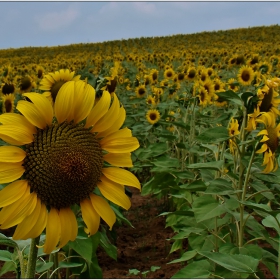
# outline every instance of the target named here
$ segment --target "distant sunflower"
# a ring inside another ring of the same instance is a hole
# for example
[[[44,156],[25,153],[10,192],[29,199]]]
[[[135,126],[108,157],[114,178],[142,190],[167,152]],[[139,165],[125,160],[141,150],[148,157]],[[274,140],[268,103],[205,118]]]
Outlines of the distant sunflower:
[[[23,77],[22,76],[19,87],[21,93],[25,93],[30,91],[37,86],[36,85],[36,84],[32,78],[28,75]]]
[[[238,85],[235,84],[238,84],[236,80],[234,78],[230,78],[227,83],[227,85],[228,89],[229,89],[235,92],[238,91],[239,88]]]
[[[256,153],[263,153],[263,164],[261,165],[266,165],[265,169],[262,171],[265,173],[273,172],[277,170],[278,166],[277,160],[275,156],[275,153],[277,149],[279,144],[280,128],[280,122],[276,127],[276,124],[275,115],[271,112],[267,113],[264,113],[256,119],[256,121],[265,124],[266,128],[260,131],[257,136],[263,136],[262,140],[259,142],[263,143],[261,147]]]
[[[14,94],[5,94],[7,95],[3,95],[2,100],[2,113],[10,113],[14,112],[15,104],[14,106],[15,96]]]
[[[69,242],[76,239],[78,228],[76,217],[71,208],[75,205],[80,206],[83,220],[87,228],[84,230],[90,235],[96,234],[100,224],[100,217],[109,225],[110,230],[117,219],[107,200],[94,193],[95,188],[99,189],[103,197],[126,209],[130,208],[131,203],[124,191],[124,185],[140,188],[140,183],[134,175],[121,167],[132,167],[131,152],[139,147],[138,140],[132,136],[131,130],[127,128],[120,129],[125,119],[125,110],[114,93],[112,102],[110,93],[104,90],[102,97],[95,105],[95,89],[83,81],[71,81],[65,83],[58,92],[54,108],[46,97],[37,93],[25,93],[24,96],[29,98],[31,102],[23,100],[18,102],[17,109],[22,115],[13,113],[0,115],[0,138],[11,145],[0,147],[0,184],[11,183],[0,190],[0,229],[7,229],[17,225],[13,236],[15,240],[39,237],[46,228],[46,239],[44,245],[44,252],[48,254],[57,248],[61,248]]]
[[[80,75],[78,75],[74,77],[75,73],[74,71],[70,73],[69,69],[61,69],[61,70],[50,73],[44,76],[44,78],[40,81],[40,85],[38,89],[46,91],[42,94],[45,96],[49,99],[52,104],[54,104],[57,95],[59,90],[62,86],[65,83],[69,81],[76,81],[80,79]]]
[[[186,76],[187,80],[191,81],[195,79],[197,74],[196,68],[194,67],[190,67],[187,72]]]
[[[158,76],[158,70],[154,69],[151,69],[150,72],[150,78],[153,84],[155,84],[157,82]]]
[[[175,75],[175,74],[174,70],[171,68],[169,68],[165,70],[164,73],[164,78],[167,79],[173,79]]]
[[[5,84],[3,85],[1,90],[3,95],[7,95],[12,94],[15,92],[15,86],[14,84],[10,82],[5,82],[7,83],[3,83]]]
[[[244,86],[250,85],[254,78],[254,73],[253,69],[249,66],[243,65],[239,70],[237,76],[239,83]]]
[[[155,105],[156,104],[155,99],[153,96],[149,95],[146,100],[146,103],[149,105]]]
[[[146,114],[146,118],[149,123],[153,125],[153,124],[157,123],[160,119],[160,113],[159,111],[155,109],[150,109],[152,110],[148,110],[148,112]]]
[[[139,86],[135,89],[136,95],[138,98],[143,98],[146,94],[146,90],[145,85],[141,85]]]
[[[203,87],[200,87],[198,90],[199,105],[203,106],[204,107],[210,103],[210,97],[207,90]]]
[[[240,134],[238,121],[236,119],[232,118],[231,117],[230,125],[228,129],[229,135],[232,138],[230,139],[229,140],[229,145],[230,151],[233,155],[236,149],[236,144],[233,138]]]

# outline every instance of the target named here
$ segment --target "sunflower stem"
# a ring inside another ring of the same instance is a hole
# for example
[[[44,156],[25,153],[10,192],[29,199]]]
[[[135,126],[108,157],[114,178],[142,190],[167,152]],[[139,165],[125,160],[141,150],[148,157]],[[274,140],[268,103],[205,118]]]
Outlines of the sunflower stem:
[[[31,239],[30,249],[29,254],[27,268],[26,279],[34,279],[35,277],[35,272],[37,257],[38,249],[37,245],[39,244],[40,236]]]

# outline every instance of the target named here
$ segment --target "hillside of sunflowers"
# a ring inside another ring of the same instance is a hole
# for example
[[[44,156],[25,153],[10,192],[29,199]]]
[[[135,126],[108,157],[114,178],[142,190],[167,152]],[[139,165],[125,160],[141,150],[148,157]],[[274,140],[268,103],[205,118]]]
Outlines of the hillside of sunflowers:
[[[102,42],[51,47],[30,47],[0,50],[0,278],[21,278],[117,278],[280,278],[280,145],[280,25],[273,25],[158,37],[145,37]],[[141,232],[141,247],[131,249],[131,257],[124,258],[129,240],[136,244]],[[132,260],[146,251],[145,264],[136,267]],[[152,261],[152,257],[160,248],[160,244],[166,248],[160,252],[161,263]],[[151,237],[150,233],[160,219],[164,226]],[[124,274],[104,274],[117,265]],[[140,214],[146,211],[145,220]]]

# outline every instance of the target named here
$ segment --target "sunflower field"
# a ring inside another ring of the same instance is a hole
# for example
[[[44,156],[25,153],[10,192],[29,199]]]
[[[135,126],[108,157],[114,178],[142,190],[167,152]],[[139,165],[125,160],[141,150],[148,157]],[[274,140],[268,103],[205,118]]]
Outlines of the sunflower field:
[[[280,25],[273,25],[220,31],[157,37],[145,37],[123,40],[52,47],[30,47],[0,50],[0,246],[1,276],[14,271],[16,278],[102,278],[102,272],[96,251],[101,247],[110,258],[117,261],[117,248],[113,237],[115,228],[131,224],[126,214],[130,211],[132,190],[139,192],[144,199],[154,198],[164,204],[159,216],[165,218],[165,227],[172,229],[171,247],[168,253],[180,252],[169,264],[180,263],[180,268],[171,278],[265,278],[261,268],[266,267],[275,278],[280,278],[280,149],[279,145],[280,129]]]

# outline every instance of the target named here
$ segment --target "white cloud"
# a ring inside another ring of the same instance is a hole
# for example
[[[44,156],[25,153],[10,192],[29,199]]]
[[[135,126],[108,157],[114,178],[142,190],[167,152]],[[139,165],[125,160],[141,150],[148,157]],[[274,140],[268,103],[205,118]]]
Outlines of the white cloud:
[[[69,6],[68,9],[61,11],[57,12],[50,12],[46,14],[42,15],[37,15],[35,16],[35,20],[37,23],[40,29],[44,31],[54,31],[68,27],[70,25],[79,17],[80,13],[77,8],[77,7],[73,6]]]

